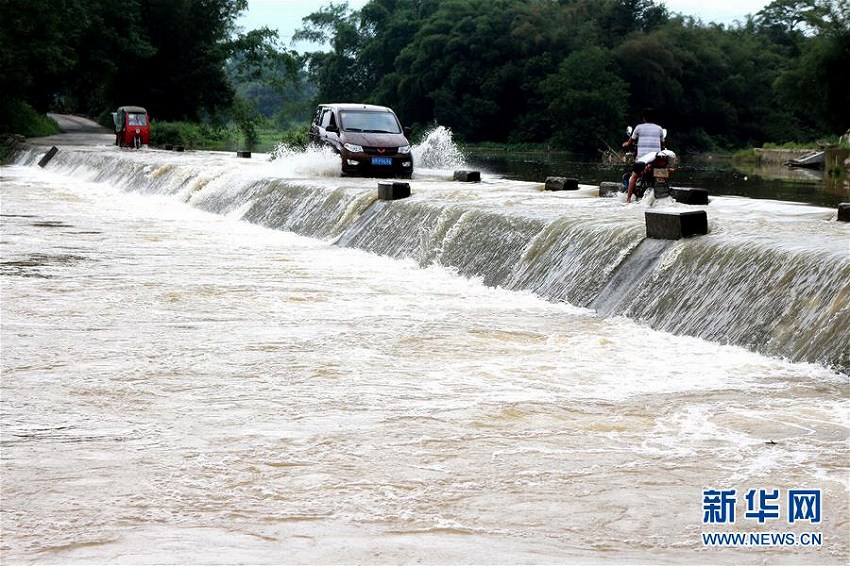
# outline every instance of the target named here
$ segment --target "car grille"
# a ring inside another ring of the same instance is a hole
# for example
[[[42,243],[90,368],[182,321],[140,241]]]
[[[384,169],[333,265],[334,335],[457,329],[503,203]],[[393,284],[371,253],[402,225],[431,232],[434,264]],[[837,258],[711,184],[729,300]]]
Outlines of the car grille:
[[[365,153],[369,155],[388,156],[395,156],[398,152],[398,148],[396,147],[380,148],[376,147],[364,146],[363,148]]]

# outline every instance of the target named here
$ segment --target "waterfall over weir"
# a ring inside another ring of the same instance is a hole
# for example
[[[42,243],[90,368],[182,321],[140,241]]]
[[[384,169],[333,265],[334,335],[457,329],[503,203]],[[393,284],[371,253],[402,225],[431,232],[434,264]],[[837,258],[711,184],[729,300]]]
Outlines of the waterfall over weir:
[[[836,222],[833,209],[738,198],[714,198],[708,207],[709,235],[672,242],[645,240],[644,205],[625,205],[618,199],[598,198],[596,188],[583,186],[576,192],[544,192],[543,185],[484,176],[481,184],[451,182],[452,170],[418,168],[411,181],[412,197],[397,201],[377,201],[377,180],[338,177],[335,159],[318,151],[287,155],[276,161],[238,159],[235,155],[211,152],[123,151],[113,147],[62,148],[45,167],[46,172],[116,186],[126,191],[164,195],[213,213],[229,215],[258,224],[425,265],[438,264],[490,286],[531,292],[550,300],[596,309],[602,316],[626,316],[661,330],[739,346],[768,355],[821,364],[848,372],[850,363],[850,225]],[[18,154],[18,163],[35,167],[46,148],[31,148]],[[657,203],[655,208],[686,209],[686,205]],[[647,348],[663,348],[664,344],[648,344]]]

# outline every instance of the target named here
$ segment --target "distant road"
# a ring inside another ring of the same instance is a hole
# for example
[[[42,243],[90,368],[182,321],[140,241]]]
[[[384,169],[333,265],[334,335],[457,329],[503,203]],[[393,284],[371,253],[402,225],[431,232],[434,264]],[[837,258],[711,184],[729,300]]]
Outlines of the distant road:
[[[91,120],[80,116],[48,113],[48,117],[56,121],[63,133],[45,137],[27,139],[31,143],[41,145],[114,145],[115,135],[110,129],[105,128]]]

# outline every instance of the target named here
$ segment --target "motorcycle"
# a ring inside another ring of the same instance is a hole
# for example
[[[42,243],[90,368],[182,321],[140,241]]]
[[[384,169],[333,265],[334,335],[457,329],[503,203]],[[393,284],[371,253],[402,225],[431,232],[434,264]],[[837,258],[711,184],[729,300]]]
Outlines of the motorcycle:
[[[645,164],[645,168],[639,173],[634,186],[633,193],[638,200],[644,197],[648,189],[652,189],[655,199],[669,197],[671,188],[670,176],[674,170],[675,153],[667,149],[663,149]],[[646,158],[648,156],[636,156],[636,151],[626,154],[626,162],[628,167],[622,178],[623,187],[621,192],[627,192],[630,177],[633,171],[634,162],[638,159]],[[627,136],[631,136],[633,129],[630,125],[627,129]],[[663,135],[666,140],[667,130],[663,129]]]

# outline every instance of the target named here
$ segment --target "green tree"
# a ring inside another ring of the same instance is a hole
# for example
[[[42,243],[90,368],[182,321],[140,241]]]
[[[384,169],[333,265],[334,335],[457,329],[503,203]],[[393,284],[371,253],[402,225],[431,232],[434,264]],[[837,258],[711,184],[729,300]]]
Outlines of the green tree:
[[[39,111],[46,111],[52,103],[56,84],[78,63],[77,43],[84,28],[85,10],[83,0],[47,0],[43,2],[32,2],[28,0],[3,0],[0,4],[0,106],[13,100],[27,101]]]
[[[293,40],[312,42],[321,45],[330,45],[332,51],[318,51],[306,54],[309,76],[316,85],[318,98],[325,101],[365,101],[372,83],[367,82],[367,71],[363,66],[358,64],[358,56],[364,48],[364,37],[361,32],[356,13],[350,12],[347,2],[339,4],[331,4],[311,14],[303,19],[304,26],[294,34]]]
[[[169,120],[198,120],[204,115],[214,114],[229,107],[233,101],[233,90],[225,75],[225,63],[232,51],[231,39],[238,14],[247,7],[246,0],[149,0],[142,4],[141,22],[151,43],[156,46],[156,53],[151,57],[143,59],[138,67],[121,69],[119,79],[125,87],[124,98],[134,98],[151,109],[154,116]]]
[[[357,64],[364,67],[364,78],[371,87],[367,99],[372,102],[391,105],[401,108],[403,102],[399,99],[397,87],[399,76],[396,70],[396,60],[404,48],[411,43],[423,20],[431,15],[439,3],[435,0],[376,0],[364,6],[360,13],[360,27],[363,38],[363,48],[359,54]]]
[[[1,0],[0,10],[0,122],[13,101],[29,103],[40,111],[55,109],[96,115],[122,104],[138,104],[148,107],[153,116],[160,119],[191,119],[226,114],[234,102],[233,88],[225,72],[225,62],[237,53],[243,53],[244,68],[248,69],[268,58],[289,61],[290,79],[298,70],[294,54],[279,51],[274,44],[276,33],[264,28],[240,35],[235,28],[236,17],[247,7],[247,0],[47,0],[35,3],[28,0]]]
[[[57,91],[61,104],[59,108],[96,116],[106,108],[114,107],[116,102],[124,99],[127,86],[124,82],[126,76],[137,76],[135,71],[143,60],[156,54],[156,48],[147,41],[147,34],[141,23],[141,9],[139,0],[90,0],[84,13],[80,14],[82,29],[74,48],[78,60],[62,77],[61,86]]]
[[[795,44],[800,56],[790,60],[776,82],[777,97],[785,106],[793,109],[799,135],[803,137],[813,137],[818,133],[843,134],[850,126],[850,91],[847,87],[847,74],[850,67],[850,2],[846,0],[778,0],[759,13],[759,28],[773,33],[782,29],[787,35],[794,34]]]
[[[597,17],[600,27],[606,31],[603,37],[606,45],[616,44],[619,38],[623,38],[633,33],[638,32],[648,33],[664,25],[669,20],[669,13],[664,5],[657,5],[651,0],[615,0],[606,2],[600,2],[600,12]]]
[[[561,64],[559,71],[544,82],[543,89],[549,101],[549,115],[552,128],[552,141],[573,151],[587,152],[600,146],[600,140],[617,139],[622,136],[622,126],[625,122],[628,92],[626,83],[615,74],[615,62],[611,53],[606,49],[599,47],[590,47],[573,53]]]
[[[517,18],[527,3],[520,0],[445,0],[424,23],[412,41],[396,59],[397,89],[404,113],[420,125],[434,120],[453,129],[468,140],[506,141],[512,131],[517,117],[525,113],[527,107],[523,89],[522,39],[512,33]]]

